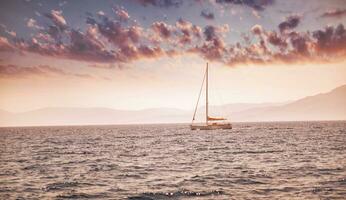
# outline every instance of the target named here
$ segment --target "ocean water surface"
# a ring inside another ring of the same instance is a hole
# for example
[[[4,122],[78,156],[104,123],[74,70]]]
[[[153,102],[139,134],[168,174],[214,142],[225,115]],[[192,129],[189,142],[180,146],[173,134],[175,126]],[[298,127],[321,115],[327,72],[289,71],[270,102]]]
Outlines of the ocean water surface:
[[[0,128],[0,199],[131,199],[135,200],[168,199],[289,199],[346,199],[346,122],[283,122],[281,123],[236,123],[233,130],[197,131],[190,131],[188,125],[140,125],[118,126],[81,126]]]

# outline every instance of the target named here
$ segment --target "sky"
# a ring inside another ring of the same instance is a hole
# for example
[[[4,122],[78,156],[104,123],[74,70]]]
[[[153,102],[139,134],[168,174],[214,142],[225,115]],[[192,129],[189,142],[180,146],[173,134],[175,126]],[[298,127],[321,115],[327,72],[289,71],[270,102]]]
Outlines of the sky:
[[[194,109],[207,61],[210,66],[210,104],[217,105],[232,103],[286,102],[328,91],[346,83],[346,23],[346,0],[340,0],[213,0],[76,0],[72,1],[62,0],[51,1],[35,0],[1,0],[0,5],[0,108],[12,112],[21,112],[46,107],[104,107],[127,110],[166,107],[184,109]]]

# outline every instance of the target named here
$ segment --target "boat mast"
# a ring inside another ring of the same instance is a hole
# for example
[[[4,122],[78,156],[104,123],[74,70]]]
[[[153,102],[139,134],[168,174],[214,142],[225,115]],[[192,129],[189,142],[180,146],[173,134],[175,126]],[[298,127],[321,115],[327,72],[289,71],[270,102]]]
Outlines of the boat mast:
[[[207,61],[206,72],[206,125],[208,125],[208,63]]]

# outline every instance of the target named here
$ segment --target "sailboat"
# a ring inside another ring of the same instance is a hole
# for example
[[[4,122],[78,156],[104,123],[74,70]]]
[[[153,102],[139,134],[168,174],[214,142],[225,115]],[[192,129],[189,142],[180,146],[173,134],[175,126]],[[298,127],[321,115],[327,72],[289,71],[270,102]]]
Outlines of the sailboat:
[[[208,89],[209,91],[208,84],[209,79],[208,77],[209,67],[207,62],[205,74],[203,79],[197,102],[194,112],[191,124],[190,126],[191,130],[208,130],[227,129],[232,129],[232,124],[226,121],[228,119],[221,117],[211,117],[208,115],[209,111],[208,98]],[[205,102],[206,104],[205,109],[205,123],[199,124],[194,123],[195,121],[196,114],[198,107],[198,105],[202,91],[204,83],[205,81],[205,87],[206,95]]]

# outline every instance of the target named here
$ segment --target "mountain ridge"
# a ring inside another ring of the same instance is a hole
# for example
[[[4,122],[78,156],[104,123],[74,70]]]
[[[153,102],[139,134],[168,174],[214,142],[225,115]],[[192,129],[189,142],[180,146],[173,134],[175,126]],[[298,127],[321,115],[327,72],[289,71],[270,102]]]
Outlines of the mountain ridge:
[[[0,126],[29,126],[52,125],[89,125],[104,124],[127,124],[150,123],[187,123],[191,121],[192,110],[185,110],[173,108],[153,108],[137,110],[125,110],[102,107],[46,107],[25,112],[13,113],[0,109]],[[227,104],[219,106],[210,106],[211,110],[222,110],[225,115],[233,121],[279,121],[324,120],[346,120],[346,84],[327,92],[305,97],[294,101],[283,103],[243,103]],[[198,110],[200,119],[204,119],[204,108],[200,107]],[[211,112],[212,116],[215,113]]]

